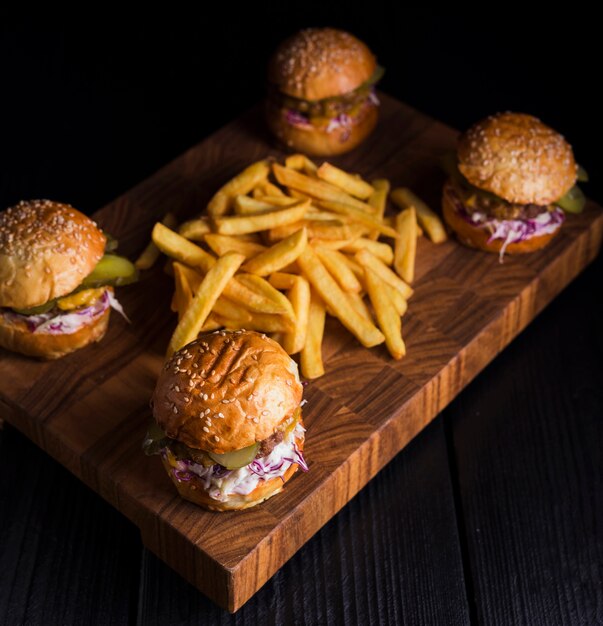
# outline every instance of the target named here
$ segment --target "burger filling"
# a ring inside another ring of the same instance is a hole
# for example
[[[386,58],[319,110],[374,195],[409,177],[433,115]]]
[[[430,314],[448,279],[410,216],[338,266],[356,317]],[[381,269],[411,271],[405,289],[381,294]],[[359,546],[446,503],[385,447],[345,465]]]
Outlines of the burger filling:
[[[277,478],[284,480],[284,475],[295,464],[304,471],[309,470],[296,441],[303,440],[305,430],[300,421],[300,409],[284,423],[282,429],[277,431],[270,437],[249,447],[226,454],[218,455],[204,451],[190,448],[178,441],[169,438],[153,423],[142,446],[146,454],[160,454],[171,466],[173,475],[179,482],[187,482],[194,478],[201,479],[203,487],[211,498],[218,501],[226,501],[231,494],[247,495],[256,489],[261,482]]]
[[[126,258],[112,254],[105,254],[94,269],[73,292],[60,298],[53,299],[41,305],[28,309],[0,308],[0,314],[6,321],[15,323],[24,322],[31,333],[70,334],[93,322],[104,314],[108,308],[113,308],[127,319],[122,307],[114,295],[112,287],[127,284],[137,279],[137,271],[132,263]],[[116,241],[108,238],[108,249],[112,249]]]
[[[563,210],[554,205],[541,206],[532,204],[522,205],[512,204],[485,192],[468,190],[450,180],[445,186],[444,192],[460,216],[472,226],[486,230],[489,234],[489,243],[495,240],[502,240],[503,244],[499,253],[501,262],[508,246],[512,243],[517,243],[533,237],[554,233],[561,225],[565,218]]]
[[[284,94],[273,88],[269,96],[272,102],[280,109],[284,109],[287,122],[293,126],[321,128],[330,133],[341,128],[351,128],[357,119],[363,115],[368,106],[377,106],[379,102],[375,92],[375,85],[381,78],[384,72],[383,68],[378,66],[372,76],[355,90],[342,95],[318,100],[306,100],[297,98]]]

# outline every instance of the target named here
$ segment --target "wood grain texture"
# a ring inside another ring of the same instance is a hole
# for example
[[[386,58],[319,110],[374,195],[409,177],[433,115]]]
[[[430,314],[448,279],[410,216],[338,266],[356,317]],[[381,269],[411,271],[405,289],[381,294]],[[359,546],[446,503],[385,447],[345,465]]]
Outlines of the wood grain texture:
[[[328,374],[307,388],[307,451],[311,472],[293,479],[283,494],[250,511],[217,516],[179,499],[159,463],[140,454],[140,445],[149,416],[148,403],[174,321],[168,311],[170,280],[157,268],[136,285],[123,289],[120,297],[134,324],[130,326],[114,318],[105,341],[50,365],[3,353],[0,363],[0,408],[9,420],[140,527],[144,544],[220,605],[236,610],[254,593],[452,399],[570,281],[594,258],[601,244],[603,216],[591,202],[581,216],[570,216],[560,235],[545,250],[527,257],[507,258],[502,266],[496,256],[465,249],[452,240],[438,247],[421,240],[416,271],[416,291],[404,323],[408,357],[393,363],[382,346],[367,352],[334,322],[329,324],[325,351]],[[95,215],[102,226],[120,239],[122,253],[136,254],[146,245],[153,222],[169,209],[184,218],[200,210],[216,188],[250,162],[270,154],[281,156],[264,135],[258,109],[231,123]],[[437,207],[443,178],[437,166],[439,156],[454,145],[455,132],[384,95],[381,120],[376,131],[360,149],[334,162],[367,177],[389,177],[395,185],[409,185]]]

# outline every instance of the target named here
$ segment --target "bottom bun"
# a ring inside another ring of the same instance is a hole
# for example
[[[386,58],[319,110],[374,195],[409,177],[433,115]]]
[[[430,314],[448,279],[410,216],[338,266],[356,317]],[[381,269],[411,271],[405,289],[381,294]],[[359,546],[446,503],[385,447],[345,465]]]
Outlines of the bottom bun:
[[[490,240],[490,233],[486,228],[482,228],[472,225],[460,215],[445,188],[442,203],[443,217],[447,224],[455,233],[460,242],[468,246],[489,252],[500,253],[505,241],[501,239]],[[520,254],[533,252],[546,246],[559,230],[559,228],[553,232],[541,235],[536,235],[515,243],[509,243],[504,250],[504,254]]]
[[[67,334],[34,333],[30,331],[26,323],[19,319],[9,319],[4,316],[0,315],[0,346],[9,350],[31,356],[50,360],[59,358],[102,339],[107,329],[111,309],[107,308],[105,312],[89,324],[85,325],[75,332]]]
[[[282,491],[285,483],[291,478],[298,468],[298,464],[292,464],[282,477],[273,478],[267,481],[260,480],[257,487],[249,494],[230,494],[225,502],[211,498],[204,487],[201,479],[194,477],[186,481],[181,481],[176,478],[168,461],[162,456],[163,465],[181,497],[211,511],[221,511],[240,510],[252,507],[266,500]],[[303,451],[303,439],[297,438],[296,443],[299,449]]]
[[[357,116],[352,118],[352,125],[348,127],[340,127],[327,132],[325,128],[321,128],[310,125],[302,126],[294,125],[287,121],[285,109],[280,109],[269,103],[267,107],[266,115],[269,128],[277,138],[289,148],[311,156],[329,156],[338,155],[350,151],[360,144],[373,131],[378,118],[378,106],[369,101],[364,106]]]

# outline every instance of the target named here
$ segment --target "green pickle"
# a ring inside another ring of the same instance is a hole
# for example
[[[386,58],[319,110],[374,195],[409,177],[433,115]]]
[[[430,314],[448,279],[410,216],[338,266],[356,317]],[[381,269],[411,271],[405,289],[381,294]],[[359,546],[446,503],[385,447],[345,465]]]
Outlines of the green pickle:
[[[165,444],[167,439],[167,436],[154,420],[151,420],[143,445],[143,449],[146,455],[151,455],[158,454]]]
[[[255,443],[250,446],[230,452],[222,454],[218,454],[210,452],[208,454],[215,462],[230,470],[241,468],[251,463],[256,455],[259,447],[259,443]]]
[[[588,182],[589,180],[589,176],[586,170],[582,166],[578,164],[577,167],[577,180],[580,182]]]
[[[562,197],[555,204],[565,211],[573,214],[581,213],[585,205],[585,198],[584,194],[578,186],[574,186]]]
[[[105,254],[101,259],[92,272],[82,282],[81,288],[91,288],[109,285],[118,286],[126,285],[136,281],[138,276],[138,273],[134,265],[127,259],[117,255],[109,254]]]
[[[13,308],[12,310],[16,313],[23,315],[38,315],[43,314],[49,311],[54,308],[57,299],[53,299],[41,305],[27,309],[21,309]]]

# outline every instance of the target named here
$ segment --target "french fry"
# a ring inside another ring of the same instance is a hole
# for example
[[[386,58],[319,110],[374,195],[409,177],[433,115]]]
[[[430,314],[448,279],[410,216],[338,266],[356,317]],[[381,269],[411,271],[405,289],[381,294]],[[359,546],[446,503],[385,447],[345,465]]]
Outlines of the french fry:
[[[316,174],[319,178],[340,188],[347,193],[362,200],[368,199],[375,190],[369,183],[346,172],[325,161],[318,169]]]
[[[178,314],[178,319],[180,320],[186,311],[192,301],[193,297],[191,285],[189,284],[186,271],[187,267],[175,261],[173,265],[174,272],[175,286],[170,309]]]
[[[335,279],[344,291],[349,292],[354,292],[358,293],[362,290],[362,286],[356,278],[353,272],[347,264],[344,256],[336,250],[331,250],[327,248],[314,247],[315,251],[318,255],[323,264]]]
[[[295,314],[290,302],[285,295],[276,289],[266,280],[262,277],[250,274],[240,274],[236,277],[244,286],[274,303],[276,310],[271,312],[283,314],[293,320],[295,319]]]
[[[306,155],[302,154],[294,154],[287,157],[285,161],[285,166],[288,168],[299,171],[303,171],[307,174],[311,176],[315,176],[318,168]]]
[[[208,214],[212,217],[216,217],[225,215],[230,207],[231,200],[237,195],[249,193],[260,181],[267,179],[270,169],[269,164],[267,160],[262,160],[251,165],[225,184],[220,189],[211,199],[207,207]]]
[[[288,187],[291,187],[317,199],[338,202],[343,204],[347,204],[370,213],[372,210],[369,205],[347,194],[340,189],[322,180],[310,177],[275,163],[273,165],[273,171],[278,182]]]
[[[178,271],[185,277],[188,284],[191,290],[191,296],[197,290],[203,278],[203,274],[196,270],[177,261],[173,261],[174,272],[174,276],[176,272],[176,268],[178,265]]]
[[[232,301],[223,295],[217,299],[212,311],[222,318],[226,318],[235,320],[242,324],[250,323],[252,318],[252,314],[241,306],[236,304]]]
[[[346,295],[324,267],[312,247],[308,245],[297,261],[305,275],[325,303],[348,330],[366,347],[371,347],[384,342],[384,336],[375,326],[359,315],[349,301]]]
[[[352,257],[347,254],[342,253],[344,260],[348,266],[354,274],[356,278],[361,285],[363,291],[366,291],[365,278],[365,274],[364,270],[360,264]]]
[[[218,233],[226,235],[233,235],[257,232],[280,226],[286,225],[297,222],[303,219],[309,206],[309,201],[301,201],[296,205],[283,209],[257,215],[215,218],[214,222]]]
[[[283,195],[279,196],[271,196],[266,195],[258,197],[258,200],[262,202],[272,206],[273,211],[275,206],[280,206],[282,207],[294,205],[298,199],[298,198],[291,197]],[[304,200],[309,198],[303,198]]]
[[[252,242],[244,241],[239,238],[226,235],[222,235],[211,233],[204,236],[205,241],[212,251],[220,257],[227,252],[233,251],[244,255],[247,260],[267,250],[266,246]]]
[[[384,179],[376,179],[370,182],[375,190],[368,199],[368,203],[374,210],[374,217],[382,221],[383,221],[384,216],[387,203],[387,199],[390,189],[390,184],[388,180]],[[373,240],[377,240],[380,234],[378,230],[373,230],[367,237]],[[384,224],[390,227],[392,226],[388,224]]]
[[[438,216],[419,198],[408,188],[397,188],[392,191],[390,196],[393,202],[403,210],[413,205],[415,207],[417,220],[424,231],[433,243],[441,243],[447,239],[446,231],[442,222]]]
[[[373,324],[373,319],[367,306],[361,294],[357,293],[350,292],[346,294],[351,304],[359,314],[369,322]]]
[[[397,238],[398,235],[396,230],[384,224],[378,219],[372,215],[362,210],[338,202],[321,200],[317,203],[324,208],[340,215],[343,215],[370,228],[388,237]]]
[[[407,282],[412,283],[414,279],[414,275],[417,237],[416,232],[416,212],[414,206],[400,212],[396,217],[396,227],[400,237],[395,241],[394,256],[394,267],[399,276]]]
[[[283,290],[287,290],[292,288],[297,278],[296,274],[280,272],[274,272],[269,278],[269,283],[277,289]]]
[[[257,186],[252,190],[252,197],[255,199],[260,200],[262,196],[265,196],[264,192],[261,187]]]
[[[267,180],[263,180],[257,185],[254,190],[259,189],[264,196],[277,196],[284,197],[285,195],[281,188]]]
[[[294,262],[301,253],[307,244],[307,230],[304,227],[295,233],[262,252],[246,263],[241,269],[244,271],[261,276],[266,276],[279,270]]]
[[[372,239],[362,238],[358,238],[352,242],[343,246],[342,251],[352,253],[356,253],[364,249],[368,250],[376,257],[387,265],[391,265],[394,259],[394,254],[391,247],[384,243],[371,240]]]
[[[288,186],[287,191],[288,195],[299,200],[312,200],[311,196],[308,195],[303,193],[302,192]]]
[[[213,256],[192,242],[160,223],[156,223],[153,230],[152,235],[153,241],[160,251],[172,258],[191,267],[200,267],[206,274],[216,261]]]
[[[364,226],[357,224],[346,224],[338,220],[303,220],[294,224],[270,229],[267,233],[267,239],[271,243],[282,239],[289,236],[294,232],[305,226],[307,230],[308,239],[312,239],[317,238],[323,240],[335,239],[337,240],[346,239],[354,240],[360,237],[368,231]]]
[[[251,316],[251,320],[244,323],[238,320],[224,317],[217,314],[212,314],[220,325],[231,330],[243,329],[269,333],[284,333],[291,332],[294,327],[294,323],[291,319],[281,315],[271,314],[255,313]]]
[[[137,269],[144,270],[150,269],[156,262],[160,255],[160,250],[151,239],[147,246],[135,262],[134,264]],[[168,212],[161,221],[162,224],[172,229],[176,227],[177,221],[174,215]]]
[[[208,271],[194,295],[193,300],[180,320],[172,336],[168,349],[168,357],[196,338],[217,300],[230,280],[244,260],[244,256],[230,251],[215,262],[214,266]]]
[[[187,239],[195,241],[202,241],[205,235],[211,232],[211,228],[208,219],[204,217],[198,219],[186,221],[179,226],[178,231],[179,234]]]
[[[308,281],[304,278],[296,275],[296,279],[291,289],[288,290],[287,296],[290,301],[295,314],[295,323],[294,330],[285,334],[283,338],[283,347],[288,354],[295,354],[301,351],[305,345],[307,330],[310,305],[310,287]]]
[[[382,279],[385,283],[398,290],[406,300],[412,296],[413,292],[412,288],[387,266],[370,252],[365,249],[356,253],[355,258],[362,266],[365,270],[370,269]]]
[[[200,333],[206,333],[214,331],[222,327],[222,324],[218,321],[213,313],[210,313],[205,322],[201,328]]]
[[[322,356],[322,343],[323,339],[326,313],[324,305],[315,290],[311,290],[310,304],[308,316],[306,339],[305,344],[300,354],[300,362],[302,375],[307,379],[313,379],[324,375],[324,366]]]
[[[403,316],[406,312],[408,308],[408,304],[407,301],[397,289],[393,289],[387,286],[389,296],[399,316]]]
[[[405,355],[406,351],[405,345],[401,333],[401,320],[388,294],[388,289],[379,278],[371,269],[366,269],[366,280],[370,299],[373,306],[378,323],[385,336],[386,345],[391,355],[396,359],[400,359]]]

